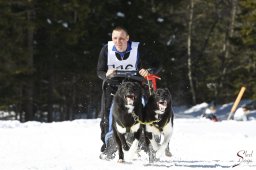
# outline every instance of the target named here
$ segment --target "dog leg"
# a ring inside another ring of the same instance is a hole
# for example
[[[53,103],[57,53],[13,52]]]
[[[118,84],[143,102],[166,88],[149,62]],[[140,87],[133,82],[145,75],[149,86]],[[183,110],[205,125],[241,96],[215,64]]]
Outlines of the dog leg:
[[[126,151],[128,151],[130,147],[129,147],[127,143],[124,135],[123,134],[121,135],[120,133],[120,139],[123,146],[123,149]]]
[[[164,142],[162,144],[159,148],[156,153],[156,158],[160,158],[163,154],[164,153],[166,148],[168,145],[170,138],[169,134],[168,136],[165,136]]]
[[[156,153],[153,149],[152,145],[150,141],[151,138],[152,140],[152,133],[146,132],[145,128],[144,130],[145,138],[145,142],[147,149],[146,153],[147,151],[149,158],[149,163],[153,163],[155,160],[155,153]]]
[[[150,125],[146,125],[147,137],[150,142],[152,146],[154,151],[157,151],[159,149],[159,145],[156,141],[155,136],[152,134],[156,134],[160,132],[157,132],[155,128],[151,127]]]
[[[152,163],[156,161],[156,151],[154,151],[152,145],[150,144],[148,148],[149,164],[150,163]]]
[[[170,121],[163,129],[164,140],[163,141],[162,145],[160,145],[158,152],[157,150],[156,157],[159,158],[160,158],[165,151],[165,150],[169,143],[172,133],[173,127],[172,129],[172,124]]]
[[[154,137],[150,140],[150,142],[152,146],[154,151],[155,151],[159,150],[159,145],[156,141]]]
[[[120,135],[123,135],[119,133],[118,133],[116,129],[114,127],[113,130],[113,136],[117,144],[118,148],[119,155],[119,159],[118,162],[120,163],[124,161],[124,154],[122,148],[122,143],[120,139]]]
[[[141,129],[138,129],[138,131],[134,133],[134,140],[128,152],[128,159],[131,160],[134,158],[137,152],[139,141],[141,134],[142,130],[141,132]]]
[[[172,157],[172,153],[170,151],[169,146],[169,142],[165,150],[165,155],[168,157]]]
[[[127,156],[128,160],[132,160],[136,154],[138,146],[139,140],[135,139],[132,144],[127,154]]]

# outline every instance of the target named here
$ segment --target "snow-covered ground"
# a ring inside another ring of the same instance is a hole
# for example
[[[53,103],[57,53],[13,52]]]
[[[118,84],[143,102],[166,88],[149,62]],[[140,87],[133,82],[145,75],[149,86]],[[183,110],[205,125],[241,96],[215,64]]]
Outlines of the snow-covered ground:
[[[153,164],[149,164],[147,155],[142,151],[141,157],[133,161],[122,163],[117,163],[117,159],[109,161],[99,160],[101,142],[100,137],[99,119],[83,119],[71,121],[51,123],[45,123],[33,122],[21,123],[17,121],[0,121],[0,170],[99,170],[110,170],[137,169],[141,170],[146,169],[189,169],[193,168],[198,169],[210,169],[215,168],[217,169],[230,168],[235,165],[234,169],[256,169],[256,120],[252,120],[244,122],[232,121],[228,121],[224,120],[231,106],[227,105],[218,107],[216,115],[223,121],[215,122],[200,118],[201,113],[206,106],[204,103],[191,108],[175,108],[174,130],[170,145],[170,149],[173,155],[171,158],[163,157],[160,161]]]

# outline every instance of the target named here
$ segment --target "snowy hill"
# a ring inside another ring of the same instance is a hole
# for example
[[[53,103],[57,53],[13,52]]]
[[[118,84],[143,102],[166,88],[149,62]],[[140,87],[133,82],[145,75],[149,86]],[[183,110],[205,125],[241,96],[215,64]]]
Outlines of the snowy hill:
[[[209,104],[204,102],[204,103],[199,104],[189,108],[184,107],[174,107],[175,117],[178,118],[200,118],[201,116],[204,112],[207,107],[209,107]],[[228,115],[233,105],[233,103],[229,103],[227,104],[221,105],[217,105],[216,108],[216,113],[215,113],[219,120],[227,120]],[[251,120],[256,120],[256,110],[251,110],[249,116],[248,114],[248,119]],[[241,101],[237,108],[241,107],[250,102],[249,100],[243,100],[245,101]]]
[[[182,108],[175,108],[174,132],[171,140],[170,149],[173,155],[171,158],[163,157],[160,161],[153,164],[148,164],[148,159],[146,154],[142,152],[140,157],[133,161],[122,164],[118,163],[116,159],[109,161],[99,160],[101,142],[100,137],[99,119],[67,121],[66,122],[48,123],[31,122],[23,123],[16,121],[0,121],[0,170],[96,170],[145,169],[165,169],[169,168],[174,169],[210,169],[214,168],[218,169],[229,168],[235,165],[239,164],[235,169],[256,169],[256,120],[244,122],[230,121],[223,120],[219,122],[213,122],[209,120],[199,118],[199,112],[203,112],[205,103],[192,108],[188,108],[185,112]],[[217,114],[221,115],[224,106],[221,106]]]

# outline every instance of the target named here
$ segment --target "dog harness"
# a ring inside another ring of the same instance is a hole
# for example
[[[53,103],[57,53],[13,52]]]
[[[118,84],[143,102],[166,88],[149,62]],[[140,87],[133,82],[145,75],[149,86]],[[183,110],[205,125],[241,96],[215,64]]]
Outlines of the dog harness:
[[[139,123],[138,121],[135,121],[131,127],[126,127],[121,123],[123,122],[117,121],[116,124],[117,124],[123,128],[127,129],[126,130],[126,134],[127,133],[131,132],[131,128],[135,125]]]
[[[135,122],[139,122],[139,123],[144,125],[148,124],[152,124],[157,123],[162,119],[151,120],[153,121],[144,122],[139,119],[139,115],[138,117],[135,113],[136,112],[132,112],[132,116],[133,116]]]

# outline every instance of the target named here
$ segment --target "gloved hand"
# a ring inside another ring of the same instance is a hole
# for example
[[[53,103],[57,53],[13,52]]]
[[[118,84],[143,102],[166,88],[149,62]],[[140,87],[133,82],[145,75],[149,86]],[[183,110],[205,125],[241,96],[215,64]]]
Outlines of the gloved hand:
[[[110,79],[111,78],[116,74],[116,70],[114,69],[108,69],[107,73],[106,74],[106,78]]]
[[[149,75],[149,74],[148,70],[144,69],[140,69],[142,70],[139,70],[139,74],[144,77]]]

